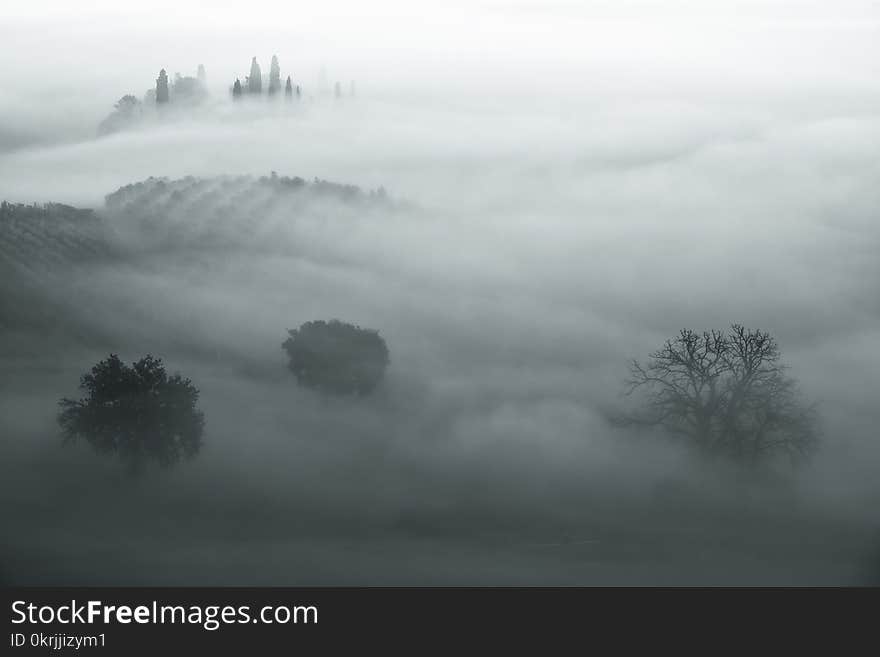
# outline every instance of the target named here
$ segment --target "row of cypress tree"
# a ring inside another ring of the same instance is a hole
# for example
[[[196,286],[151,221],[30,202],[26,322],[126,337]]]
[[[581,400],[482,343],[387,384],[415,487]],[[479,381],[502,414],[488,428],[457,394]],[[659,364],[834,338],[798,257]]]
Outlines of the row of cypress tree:
[[[256,57],[252,57],[250,73],[245,79],[245,86],[241,83],[240,79],[236,79],[232,88],[232,97],[241,97],[247,90],[247,94],[262,94],[262,72]],[[268,92],[270,96],[277,94],[281,88],[280,67],[277,56],[273,55],[270,66]],[[301,89],[299,85],[293,85],[291,78],[288,75],[285,86],[285,96],[290,97],[294,96],[301,97]]]

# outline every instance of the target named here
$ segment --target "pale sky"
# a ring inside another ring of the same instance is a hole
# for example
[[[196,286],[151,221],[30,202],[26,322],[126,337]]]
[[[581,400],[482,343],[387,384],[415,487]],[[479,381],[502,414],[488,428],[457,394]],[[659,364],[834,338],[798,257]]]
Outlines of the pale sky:
[[[65,59],[74,48],[96,54],[102,51],[100,42],[113,45],[112,52],[122,55],[129,49],[175,50],[174,55],[186,54],[187,47],[198,44],[201,51],[212,50],[212,61],[252,50],[320,51],[320,58],[327,61],[372,62],[405,67],[414,61],[449,63],[521,62],[570,64],[600,62],[644,63],[658,60],[691,66],[750,67],[780,57],[794,70],[807,66],[843,71],[861,66],[876,73],[877,44],[880,40],[880,3],[866,0],[801,0],[602,0],[584,1],[496,0],[425,2],[382,0],[367,3],[348,0],[329,0],[317,3],[163,0],[142,3],[101,0],[71,3],[65,0],[5,1],[0,30],[16,50],[7,57],[7,63],[22,54]]]

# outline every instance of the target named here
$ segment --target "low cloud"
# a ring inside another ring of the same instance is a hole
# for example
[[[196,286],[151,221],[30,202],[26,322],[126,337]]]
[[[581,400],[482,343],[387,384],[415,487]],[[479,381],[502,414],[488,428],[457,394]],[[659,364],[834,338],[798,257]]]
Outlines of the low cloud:
[[[559,71],[549,70],[533,95],[510,75],[476,77],[442,94],[434,82],[400,71],[410,90],[358,79],[358,95],[337,100],[310,87],[302,102],[231,102],[219,81],[205,106],[100,138],[93,133],[113,101],[73,102],[69,119],[47,119],[69,105],[60,97],[50,112],[23,89],[0,114],[16,128],[0,132],[0,198],[16,202],[51,201],[95,208],[109,251],[100,258],[69,263],[63,250],[27,265],[32,287],[67,315],[51,328],[6,330],[12,348],[4,349],[4,433],[13,436],[6,489],[31,490],[3,513],[17,537],[3,558],[38,579],[27,549],[58,559],[44,539],[64,536],[79,560],[51,572],[74,581],[118,581],[123,571],[98,567],[88,535],[50,509],[68,499],[70,518],[82,521],[116,471],[80,447],[59,452],[52,418],[57,397],[74,394],[78,375],[113,349],[129,361],[150,351],[198,383],[207,420],[206,448],[196,461],[162,475],[161,503],[151,500],[152,483],[132,484],[119,495],[149,516],[150,536],[167,552],[172,581],[231,581],[204,565],[187,572],[187,559],[215,544],[221,563],[237,565],[234,582],[259,555],[278,566],[279,542],[295,542],[283,582],[434,581],[421,570],[395,569],[393,562],[427,536],[456,555],[437,567],[461,564],[461,581],[520,581],[526,563],[553,582],[565,579],[558,561],[527,551],[570,534],[649,551],[669,528],[697,522],[722,536],[712,510],[735,508],[745,534],[789,516],[798,527],[778,539],[795,544],[808,527],[846,527],[842,563],[817,547],[817,561],[793,566],[802,581],[853,581],[863,576],[876,533],[877,463],[876,346],[880,342],[877,210],[880,186],[878,97],[864,86],[858,69],[840,83],[825,70],[809,84],[801,74],[784,89],[785,72],[743,68],[726,83],[703,71],[673,76],[660,91],[648,68],[609,82],[620,69],[609,62],[560,88]],[[820,404],[826,443],[812,465],[788,480],[802,506],[788,506],[779,490],[755,503],[729,480],[715,481],[681,449],[657,436],[614,430],[606,413],[628,402],[620,395],[629,360],[644,357],[680,328],[724,328],[734,321],[771,331],[806,395]],[[309,320],[334,317],[379,329],[392,353],[383,390],[363,401],[326,399],[296,386],[279,348],[287,330]],[[647,581],[718,581],[723,570],[760,582],[779,581],[742,558],[700,543],[717,567],[704,571],[645,555]],[[269,173],[358,185],[364,194],[355,202],[259,187]],[[151,176],[161,177],[185,196],[134,194],[132,204],[105,205],[104,195]],[[223,511],[249,524],[253,544],[237,543],[225,534]],[[577,567],[577,581],[625,581],[613,558],[604,574]],[[134,541],[141,529],[124,524],[115,541]],[[158,573],[161,560],[139,553],[118,563],[142,560]],[[3,233],[6,258],[24,236]],[[85,72],[74,72],[68,84],[96,85]],[[164,524],[158,517],[174,503],[184,506]],[[387,203],[369,199],[381,186],[389,192]],[[179,546],[169,536],[193,522]],[[256,569],[250,581],[271,579],[270,571]]]

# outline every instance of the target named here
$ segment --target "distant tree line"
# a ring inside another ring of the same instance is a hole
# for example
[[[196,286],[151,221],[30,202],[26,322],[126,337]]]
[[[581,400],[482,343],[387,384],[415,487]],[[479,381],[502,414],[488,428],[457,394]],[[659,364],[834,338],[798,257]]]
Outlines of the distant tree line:
[[[78,208],[60,203],[36,203],[30,204],[12,203],[3,200],[0,204],[0,220],[27,220],[25,221],[59,218],[77,220],[93,220],[95,216],[94,210]]]
[[[263,90],[262,77],[262,71],[256,57],[252,57],[249,74],[245,76],[243,85],[240,78],[236,78],[230,89],[233,99],[238,99],[246,95],[261,95]],[[273,55],[271,60],[268,86],[267,91],[268,96],[275,96],[281,91],[281,70],[277,55]],[[291,76],[287,76],[284,88],[284,95],[287,100],[301,99],[302,93],[301,85],[292,83]]]
[[[152,93],[148,91],[145,98],[146,103],[154,100],[157,105],[167,104],[173,102],[183,102],[191,104],[202,101],[207,95],[207,78],[204,65],[200,64],[195,77],[189,76],[183,76],[179,73],[175,73],[173,83],[169,84],[169,79],[165,68],[161,69],[157,78],[155,89]]]
[[[196,76],[184,76],[176,72],[172,81],[165,68],[160,69],[153,88],[147,90],[142,100],[132,94],[123,95],[114,105],[114,111],[101,121],[98,127],[98,135],[105,135],[129,128],[137,123],[145,114],[145,108],[161,108],[177,104],[187,106],[197,105],[208,97],[207,77],[204,65],[198,64]],[[263,91],[262,71],[256,57],[252,57],[249,72],[243,79],[237,77],[229,88],[233,101],[246,96],[261,96]],[[281,93],[282,86],[281,69],[277,55],[272,55],[267,90],[268,96],[273,97]],[[287,100],[300,100],[303,94],[302,87],[288,75],[284,83],[284,95]],[[333,88],[333,94],[337,99],[343,97],[341,83],[337,81]],[[349,81],[349,96],[355,96],[355,82]]]
[[[176,74],[171,82],[165,69],[160,70],[154,87],[146,91],[142,100],[131,94],[124,95],[114,104],[114,111],[101,121],[98,127],[98,135],[106,135],[132,127],[143,118],[146,108],[163,108],[170,105],[194,106],[203,102],[208,96],[205,67],[200,64],[195,77]]]
[[[200,204],[206,204],[216,210],[211,204],[212,198],[223,199],[230,197],[244,200],[263,188],[270,188],[279,193],[307,193],[323,197],[331,197],[347,203],[386,204],[392,201],[383,186],[373,189],[365,190],[357,185],[337,183],[316,177],[310,182],[299,176],[281,176],[273,171],[270,175],[257,178],[249,176],[223,176],[205,179],[191,176],[179,179],[151,177],[139,182],[128,184],[105,196],[105,204],[109,210],[134,209],[150,204],[169,205],[198,198]]]

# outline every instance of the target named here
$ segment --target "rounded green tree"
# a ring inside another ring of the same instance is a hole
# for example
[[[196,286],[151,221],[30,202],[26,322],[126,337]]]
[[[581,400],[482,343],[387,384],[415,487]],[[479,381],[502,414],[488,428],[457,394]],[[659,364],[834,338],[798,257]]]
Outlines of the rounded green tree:
[[[296,376],[299,383],[314,389],[335,394],[369,394],[381,380],[389,362],[389,353],[385,342],[375,330],[366,329],[336,320],[325,321],[320,320],[303,323],[298,329],[288,330],[289,336],[282,346],[289,356],[289,367]]]
[[[196,408],[200,391],[188,380],[177,374],[168,376],[160,360],[149,355],[128,366],[112,353],[109,358],[100,362],[81,378],[80,387],[88,394],[80,400],[62,399],[59,403],[61,409],[58,418],[65,442],[83,439],[101,453],[117,454],[131,472],[139,472],[149,460],[164,466],[172,465],[184,457],[193,457],[201,448],[204,425],[204,414]]]

